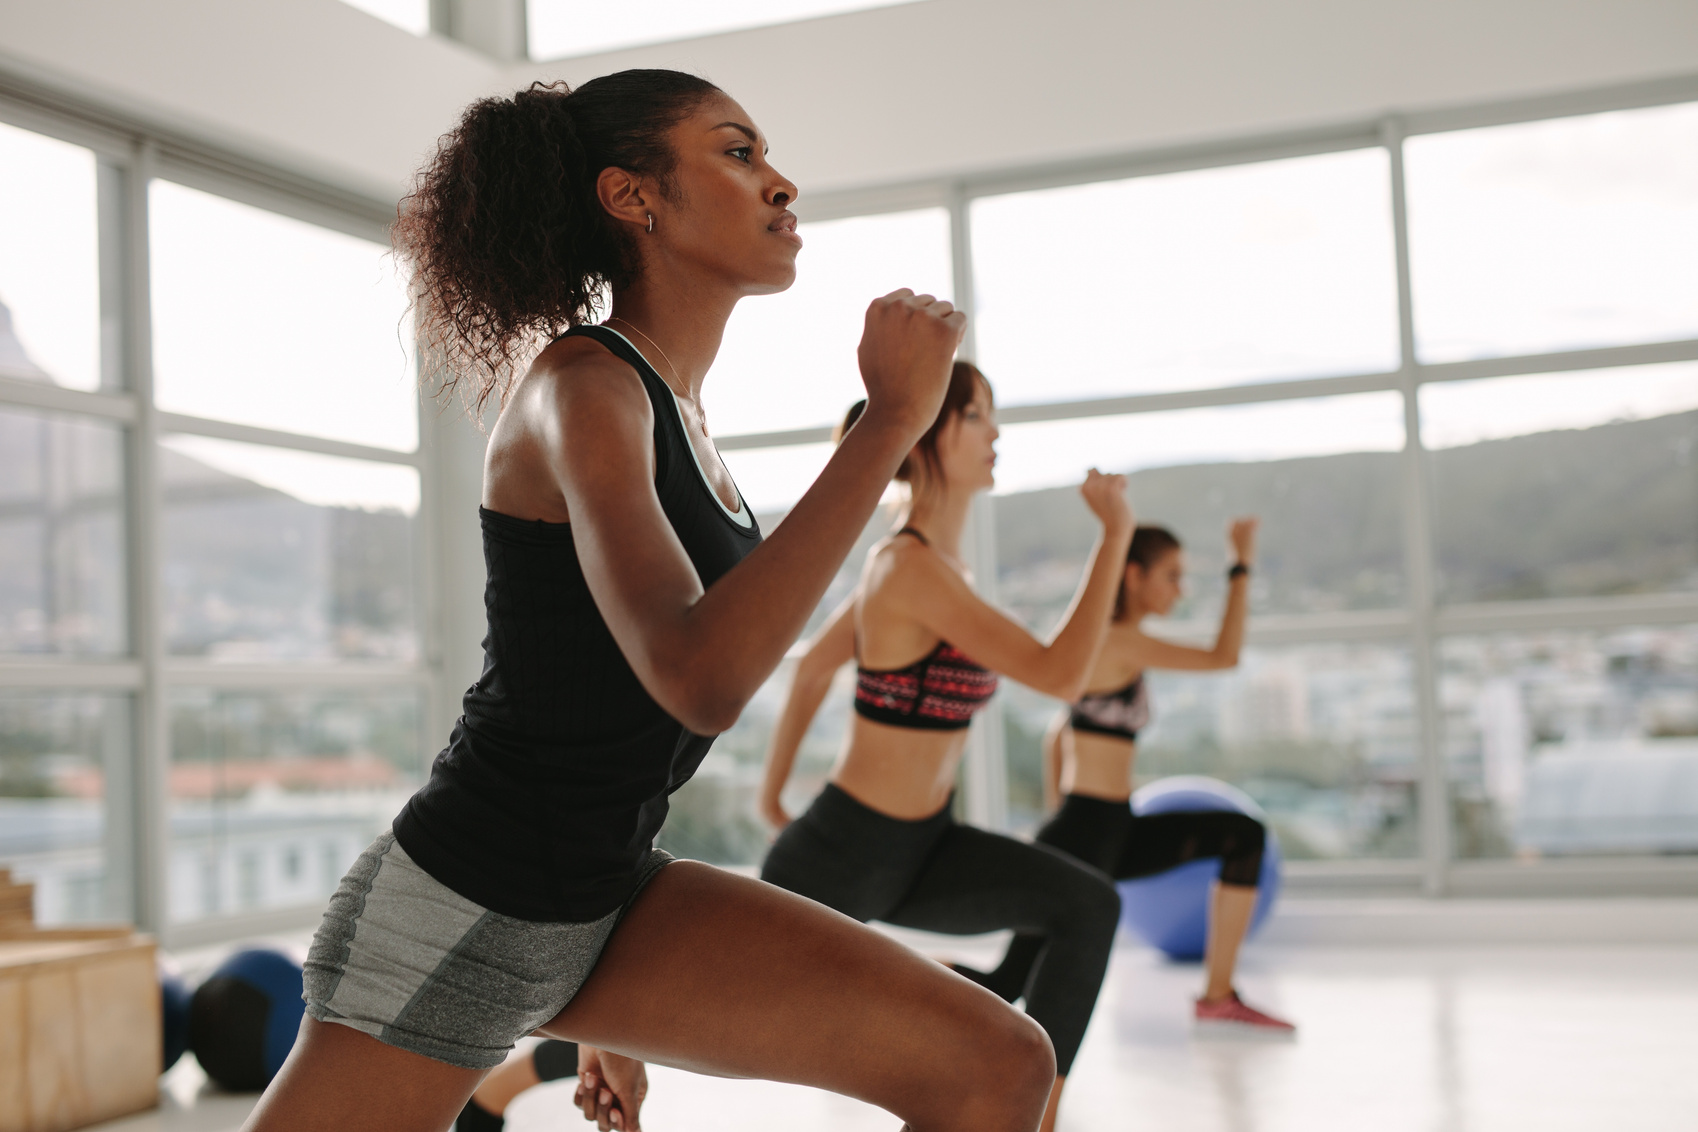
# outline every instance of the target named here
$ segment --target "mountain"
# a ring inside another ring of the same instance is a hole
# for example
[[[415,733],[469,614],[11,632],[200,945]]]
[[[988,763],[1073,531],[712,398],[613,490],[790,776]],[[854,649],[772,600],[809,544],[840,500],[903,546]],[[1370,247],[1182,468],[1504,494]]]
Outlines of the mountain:
[[[1576,597],[1698,586],[1698,465],[1694,461],[1698,411],[1526,436],[1430,452],[1429,471],[1441,600],[1489,601],[1536,597]],[[1168,525],[1186,543],[1192,593],[1176,616],[1210,616],[1219,605],[1225,559],[1224,530],[1231,516],[1254,513],[1263,519],[1255,583],[1258,612],[1289,613],[1393,607],[1403,600],[1402,454],[1358,453],[1276,461],[1200,464],[1136,471],[1129,476],[1131,498],[1140,521]],[[1097,528],[1073,487],[998,496],[995,501],[1000,600],[1041,628],[1053,623],[1072,593]]]

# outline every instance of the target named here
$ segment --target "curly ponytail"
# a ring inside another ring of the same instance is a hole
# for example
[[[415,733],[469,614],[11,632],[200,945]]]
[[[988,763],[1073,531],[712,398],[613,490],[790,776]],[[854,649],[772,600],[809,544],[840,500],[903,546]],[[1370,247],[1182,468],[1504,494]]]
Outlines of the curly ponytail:
[[[590,318],[610,287],[629,285],[636,265],[630,240],[601,208],[595,184],[602,170],[613,166],[657,181],[662,195],[673,200],[675,159],[666,134],[719,88],[699,77],[668,70],[629,70],[591,80],[573,91],[566,83],[536,84],[507,98],[484,98],[468,108],[456,128],[444,136],[401,205],[393,236],[397,256],[411,270],[411,290],[427,372],[440,371],[439,397],[457,391],[479,415],[492,394],[504,398],[514,372],[543,341]]]

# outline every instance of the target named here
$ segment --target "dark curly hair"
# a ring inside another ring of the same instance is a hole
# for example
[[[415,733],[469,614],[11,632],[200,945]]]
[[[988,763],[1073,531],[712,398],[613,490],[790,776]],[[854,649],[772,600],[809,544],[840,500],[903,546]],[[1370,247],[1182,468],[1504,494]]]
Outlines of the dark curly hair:
[[[492,393],[504,398],[513,373],[544,340],[591,318],[609,289],[629,285],[636,265],[630,238],[602,209],[595,186],[600,173],[611,166],[654,179],[665,199],[676,200],[672,177],[676,160],[666,134],[720,88],[697,76],[669,70],[632,69],[594,79],[573,90],[565,82],[538,83],[507,98],[487,98],[470,105],[455,129],[445,135],[402,203],[392,235],[397,256],[411,271],[412,298],[427,374],[439,372],[438,397],[458,393],[479,415]]]

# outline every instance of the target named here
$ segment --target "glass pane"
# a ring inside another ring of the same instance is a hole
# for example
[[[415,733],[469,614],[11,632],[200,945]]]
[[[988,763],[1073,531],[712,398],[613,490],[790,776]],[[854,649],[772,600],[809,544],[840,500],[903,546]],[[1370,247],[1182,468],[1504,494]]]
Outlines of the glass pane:
[[[1004,426],[1000,440],[995,503],[999,598],[1035,629],[1048,630],[1070,601],[1098,528],[1076,492],[1088,466],[1130,473],[1130,497],[1139,521],[1168,526],[1186,543],[1187,591],[1174,616],[1216,618],[1224,595],[1225,531],[1230,518],[1250,513],[1262,517],[1259,554],[1252,583],[1253,611],[1287,613],[1385,607],[1402,603],[1403,554],[1398,451],[1403,445],[1402,403],[1397,393],[1373,393],[1320,399]]]
[[[88,150],[0,123],[0,218],[0,376],[83,389],[97,389],[101,379],[96,159]]]
[[[1690,853],[1698,851],[1698,625],[1585,631],[1559,630],[1449,638],[1441,642],[1441,687],[1452,806],[1454,851],[1463,858],[1618,853]]]
[[[804,494],[823,469],[834,449],[830,443],[754,449],[735,449],[721,452],[721,457],[749,505],[760,518],[763,530],[768,530]]]
[[[590,4],[574,0],[526,0],[529,57],[542,60],[594,53],[645,44],[664,42],[914,2],[910,0],[719,0],[711,5],[694,0],[650,0],[643,4]]]
[[[175,924],[233,912],[323,903],[359,852],[386,827],[422,779],[428,760],[422,737],[420,697],[413,689],[248,691],[185,688],[173,690],[170,706],[171,752],[170,793],[171,848],[168,865],[169,918]]]
[[[130,704],[127,696],[115,694],[0,690],[0,865],[10,869],[17,880],[34,883],[36,922],[48,924],[127,918],[121,869],[132,858],[131,848],[106,821],[107,781],[128,782]]]
[[[1441,598],[1452,603],[1698,589],[1698,362],[1612,370],[1425,385],[1420,392],[1422,436],[1431,453],[1436,544]]]
[[[795,285],[778,295],[743,299],[734,312],[703,396],[709,421],[716,436],[838,424],[849,405],[864,395],[856,358],[867,306],[874,298],[902,287],[947,298],[952,294],[948,214],[941,208],[801,225],[802,249]]]
[[[1410,858],[1418,853],[1415,813],[1417,743],[1409,650],[1396,644],[1338,644],[1245,650],[1238,670],[1199,674],[1153,671],[1149,677],[1154,723],[1139,735],[1136,784],[1172,775],[1199,774],[1224,780],[1248,792],[1266,811],[1287,859]],[[1017,826],[1035,826],[1041,802],[1040,738],[1058,709],[1056,701],[1009,685],[1005,710],[1011,809]]]
[[[976,199],[971,210],[978,352],[1006,404],[1048,402],[1303,376],[1390,371],[1398,365],[1395,278],[1387,155],[1374,149]]]
[[[0,653],[106,656],[124,653],[127,647],[123,481],[123,435],[121,429],[99,422],[0,408]]]
[[[1698,142],[1698,103],[1415,137],[1406,143],[1412,281],[1418,352],[1422,360],[1436,362],[1698,336]]]
[[[412,660],[418,655],[414,570],[418,475],[413,468],[188,436],[171,436],[163,444],[165,633],[170,652],[229,661],[342,658]]]
[[[417,398],[411,324],[405,297],[387,247],[163,181],[153,181],[149,192],[154,360],[158,404],[165,410],[407,451],[417,446]]]

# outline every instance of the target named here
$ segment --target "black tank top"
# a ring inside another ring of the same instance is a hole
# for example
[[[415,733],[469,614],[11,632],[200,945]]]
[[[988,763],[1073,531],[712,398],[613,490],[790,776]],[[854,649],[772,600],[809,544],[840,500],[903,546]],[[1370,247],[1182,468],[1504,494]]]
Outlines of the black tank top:
[[[498,913],[534,921],[586,922],[610,913],[631,896],[638,870],[667,814],[669,796],[693,775],[714,739],[689,732],[648,694],[625,659],[592,598],[576,555],[571,525],[521,520],[479,508],[487,569],[485,658],[482,676],[464,695],[463,713],[425,783],[393,822],[397,841],[423,869],[455,892]],[[567,332],[591,336],[636,369],[654,406],[655,487],[662,507],[705,586],[710,586],[756,546],[762,535],[741,499],[738,520],[728,514],[701,474],[670,388],[625,339],[607,328],[586,326]]]

